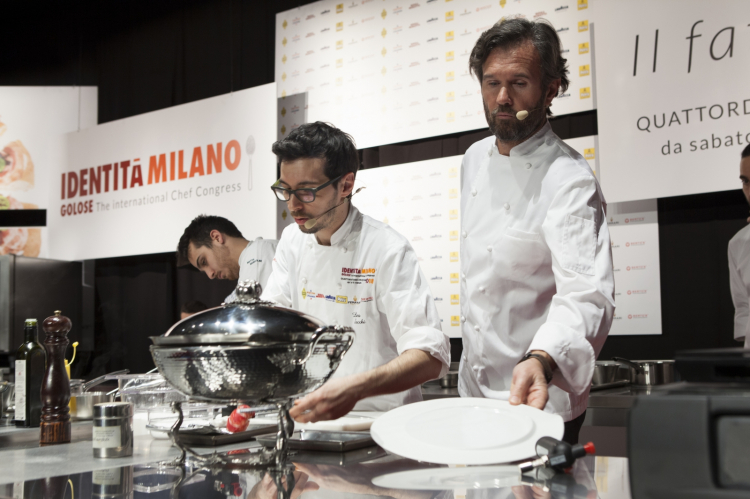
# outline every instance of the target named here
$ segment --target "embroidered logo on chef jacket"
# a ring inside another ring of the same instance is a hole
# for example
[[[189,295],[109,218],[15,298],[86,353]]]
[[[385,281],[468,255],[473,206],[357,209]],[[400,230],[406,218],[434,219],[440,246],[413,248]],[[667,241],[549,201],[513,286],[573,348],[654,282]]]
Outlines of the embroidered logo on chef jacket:
[[[256,263],[262,263],[262,260],[260,259],[252,259],[246,262],[247,265],[252,265]]]
[[[367,298],[362,298],[361,301],[363,303],[371,302],[373,301],[373,297],[365,297]]]
[[[332,295],[326,295],[325,298],[326,301],[334,302],[336,301],[336,297]]]
[[[336,295],[336,303],[345,304],[347,304],[348,298],[347,296]]]
[[[302,298],[305,299],[306,299],[307,295],[307,293],[304,287],[301,292]]]
[[[364,318],[358,313],[353,311],[352,316],[354,319],[354,324],[364,324],[366,323]]]
[[[341,280],[349,284],[373,284],[376,272],[376,268],[342,268],[341,276]]]

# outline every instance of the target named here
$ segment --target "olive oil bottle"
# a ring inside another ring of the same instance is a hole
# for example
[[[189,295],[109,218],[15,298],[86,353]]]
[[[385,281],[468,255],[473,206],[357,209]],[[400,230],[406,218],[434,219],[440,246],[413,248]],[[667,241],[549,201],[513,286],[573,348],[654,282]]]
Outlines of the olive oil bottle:
[[[24,342],[17,351],[15,365],[15,427],[40,427],[42,404],[40,393],[46,366],[46,352],[38,340],[38,330],[37,319],[26,319],[24,330]]]

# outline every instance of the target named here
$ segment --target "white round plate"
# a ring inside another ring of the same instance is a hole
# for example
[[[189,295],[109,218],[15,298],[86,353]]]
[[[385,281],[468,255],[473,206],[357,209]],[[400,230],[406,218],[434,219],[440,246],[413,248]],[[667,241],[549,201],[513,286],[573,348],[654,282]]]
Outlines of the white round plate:
[[[535,447],[536,441],[544,435],[559,439],[563,437],[564,427],[562,418],[525,405],[512,406],[506,401],[483,398],[465,398],[461,397],[432,400],[402,406],[383,415],[374,422],[371,428],[371,434],[376,443],[388,451],[404,457],[425,462],[444,464],[484,465],[511,462],[536,456]]]
[[[392,473],[373,478],[372,483],[377,486],[385,488],[409,490],[491,489],[511,487],[523,484],[519,467],[511,465],[502,465],[500,466],[480,466],[445,468],[431,468]]]

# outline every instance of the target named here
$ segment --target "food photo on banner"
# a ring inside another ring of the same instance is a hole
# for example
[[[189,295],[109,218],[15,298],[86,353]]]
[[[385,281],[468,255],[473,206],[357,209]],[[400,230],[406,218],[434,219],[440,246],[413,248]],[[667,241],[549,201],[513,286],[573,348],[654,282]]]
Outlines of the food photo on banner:
[[[276,231],[274,213],[276,201],[267,188],[275,181],[275,158],[270,149],[276,138],[274,117],[276,113],[275,85],[269,84],[96,126],[66,136],[67,153],[52,176],[54,188],[50,190],[48,218],[51,257],[61,259],[88,259],[167,252],[172,252],[184,229],[195,216],[208,213],[236,221],[241,232],[272,239]],[[259,215],[238,217],[238,213]]]
[[[0,210],[42,210],[47,208],[51,174],[65,152],[64,134],[95,125],[97,118],[97,87],[0,87]],[[46,257],[49,249],[45,227],[3,227],[0,222],[0,256],[9,254],[31,257]]]

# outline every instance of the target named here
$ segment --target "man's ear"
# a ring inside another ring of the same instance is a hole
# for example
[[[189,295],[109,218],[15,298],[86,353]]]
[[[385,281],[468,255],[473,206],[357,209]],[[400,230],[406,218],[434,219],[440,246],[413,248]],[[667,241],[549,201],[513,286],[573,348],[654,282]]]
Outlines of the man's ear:
[[[345,197],[352,193],[354,185],[355,178],[355,174],[353,172],[349,172],[341,179],[342,185],[342,195]]]
[[[210,236],[211,240],[219,244],[224,244],[225,242],[225,238],[223,234],[219,231],[215,229],[210,232]]]
[[[561,83],[561,79],[555,79],[549,84],[546,90],[545,103],[545,107],[549,107],[551,104],[554,98],[558,95]]]

